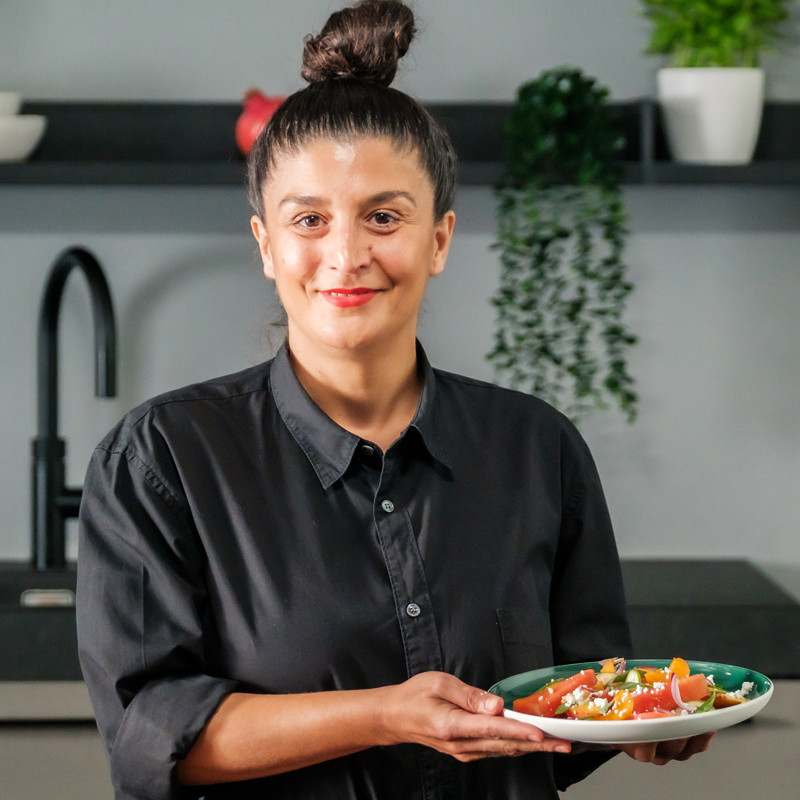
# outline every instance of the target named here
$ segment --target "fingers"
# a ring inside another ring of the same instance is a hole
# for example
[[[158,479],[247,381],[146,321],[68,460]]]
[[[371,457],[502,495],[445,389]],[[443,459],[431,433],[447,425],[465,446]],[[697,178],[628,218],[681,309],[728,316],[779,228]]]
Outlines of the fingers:
[[[391,689],[395,700],[391,717],[395,741],[414,741],[455,757],[463,762],[494,756],[512,756],[535,752],[570,752],[570,743],[563,740],[546,737],[541,730],[531,725],[502,716],[503,703],[501,698],[469,685],[450,675],[443,673],[422,673]]]
[[[674,756],[675,760],[684,761],[696,754],[705,751],[709,746],[714,736],[714,732],[709,733],[693,737],[688,740],[685,747],[682,752]]]
[[[515,756],[536,752],[550,752],[569,753],[572,745],[566,741],[545,736],[541,730],[531,725],[502,717],[471,714],[459,709],[455,714],[441,721],[441,725],[435,725],[433,737],[425,743],[462,761],[495,756]]]
[[[655,757],[656,751],[657,743],[638,743],[632,744],[613,745],[613,748],[622,751],[631,758],[642,763],[651,763]]]
[[[502,717],[471,715],[462,712],[451,716],[438,732],[442,739],[452,741],[474,741],[477,748],[485,748],[488,741],[490,750],[501,749],[505,746],[510,748],[521,742],[527,753],[536,750],[553,750],[559,745],[568,743],[562,740],[546,737],[541,730],[531,725]]]
[[[684,761],[707,749],[715,733],[711,732],[693,737],[667,741],[621,745],[615,747],[641,763],[652,763],[658,765],[663,765],[673,760]]]
[[[452,675],[442,674],[435,677],[434,695],[454,707],[448,709],[450,713],[441,717],[442,727],[439,731],[442,738],[456,740],[517,740],[542,742],[545,737],[541,730],[529,724],[502,717],[503,705],[502,698],[464,683]]]
[[[467,739],[448,742],[436,747],[439,751],[450,755],[462,762],[467,762],[494,757],[513,757],[538,752],[551,752],[568,753],[570,749],[570,744],[561,740],[546,738],[541,741],[536,740],[526,741],[503,739]]]

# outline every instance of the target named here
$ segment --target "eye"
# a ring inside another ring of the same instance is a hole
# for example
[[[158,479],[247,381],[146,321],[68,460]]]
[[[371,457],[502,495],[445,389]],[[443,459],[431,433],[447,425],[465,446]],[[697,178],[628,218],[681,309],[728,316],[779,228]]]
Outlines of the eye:
[[[377,211],[372,214],[371,219],[378,227],[390,227],[398,222],[398,218],[392,213],[385,211]]]
[[[305,214],[295,219],[295,223],[301,227],[311,229],[321,226],[321,218],[315,214]]]

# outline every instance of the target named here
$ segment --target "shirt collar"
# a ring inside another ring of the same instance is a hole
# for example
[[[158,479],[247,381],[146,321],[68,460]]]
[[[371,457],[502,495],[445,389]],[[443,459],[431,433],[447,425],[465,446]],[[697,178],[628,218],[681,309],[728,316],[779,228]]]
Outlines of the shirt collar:
[[[451,470],[451,460],[444,433],[444,426],[443,411],[437,389],[436,374],[429,362],[421,343],[417,342],[417,363],[422,382],[422,389],[416,413],[409,427],[417,430],[424,444],[431,456],[447,468]]]
[[[270,385],[277,409],[286,426],[308,459],[325,489],[341,478],[349,466],[361,439],[338,425],[321,410],[303,388],[290,363],[288,343],[284,342],[273,360],[270,371]],[[450,469],[449,453],[443,438],[441,420],[436,400],[436,376],[421,345],[417,342],[417,360],[422,380],[422,389],[416,413],[408,429],[416,430],[430,455]]]

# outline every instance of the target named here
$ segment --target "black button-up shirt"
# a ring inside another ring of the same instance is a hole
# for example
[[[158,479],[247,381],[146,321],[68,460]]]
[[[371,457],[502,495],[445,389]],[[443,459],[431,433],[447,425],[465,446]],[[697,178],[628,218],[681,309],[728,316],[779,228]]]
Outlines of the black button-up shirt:
[[[620,571],[610,522],[595,467],[583,439],[563,417],[533,397],[432,369],[418,349],[423,387],[417,413],[400,439],[386,452],[339,427],[304,393],[284,347],[272,361],[227,377],[168,393],[131,411],[95,450],[84,485],[79,542],[78,626],[81,661],[109,758],[118,798],[371,798],[409,800],[548,798],[601,762],[594,756],[531,756],[466,764],[417,745],[376,748],[278,776],[193,790],[176,787],[174,764],[185,755],[220,701],[231,691],[286,693],[373,687],[400,682],[423,670],[444,670],[485,689],[504,676],[545,666],[626,654],[629,644]]]

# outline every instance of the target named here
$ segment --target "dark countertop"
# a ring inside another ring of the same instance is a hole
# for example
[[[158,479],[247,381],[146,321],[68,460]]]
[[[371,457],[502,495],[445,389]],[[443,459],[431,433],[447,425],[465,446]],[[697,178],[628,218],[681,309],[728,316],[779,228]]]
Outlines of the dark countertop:
[[[749,667],[773,678],[800,678],[800,604],[763,572],[746,560],[668,560],[645,559],[622,561],[634,646],[634,655],[638,658],[670,658],[674,656]]]
[[[745,560],[699,560],[623,559],[623,568],[636,658],[670,658],[674,656],[747,666],[774,678],[800,678],[800,604],[754,565]],[[36,573],[27,564],[0,562],[0,681],[81,680],[78,662],[74,607],[24,607],[19,604],[20,593],[27,588],[75,590],[75,568]]]
[[[0,562],[0,681],[36,681],[83,680],[78,661],[74,606],[45,606],[23,605],[20,599],[24,591],[41,590],[46,593],[58,590],[75,595],[76,573],[74,567],[42,571],[33,570],[29,564],[16,562]]]

